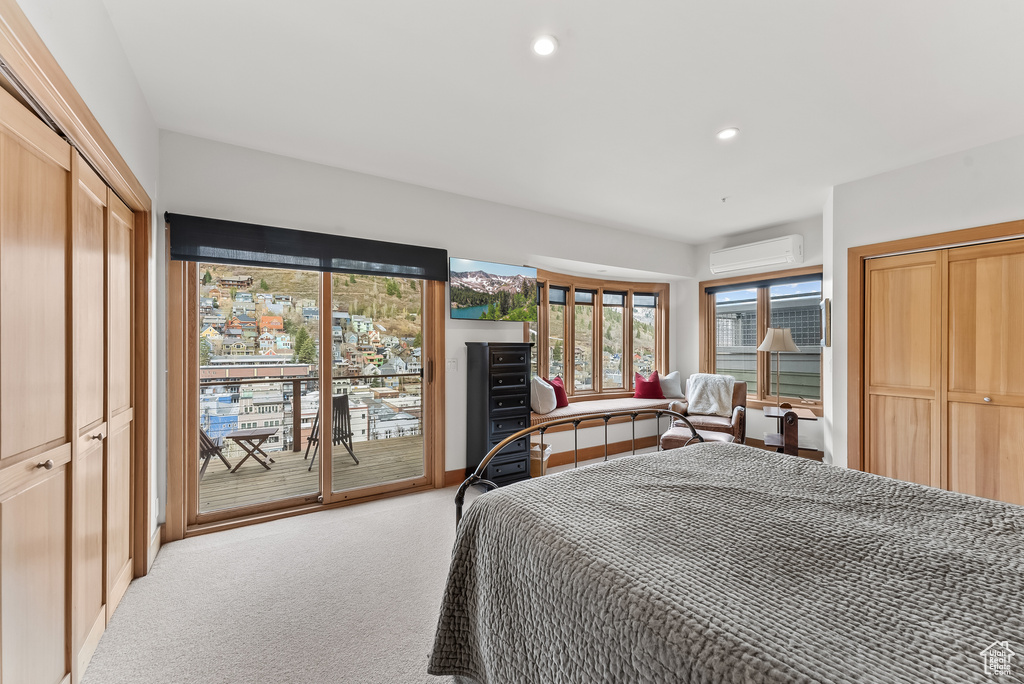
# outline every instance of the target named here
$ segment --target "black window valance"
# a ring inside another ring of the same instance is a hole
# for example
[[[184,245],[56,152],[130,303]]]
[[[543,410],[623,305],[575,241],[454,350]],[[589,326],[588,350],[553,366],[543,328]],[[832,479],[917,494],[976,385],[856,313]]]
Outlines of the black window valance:
[[[446,281],[448,277],[447,250],[350,237],[178,214],[167,212],[164,217],[170,226],[170,255],[173,260],[211,262],[258,267],[289,268]]]

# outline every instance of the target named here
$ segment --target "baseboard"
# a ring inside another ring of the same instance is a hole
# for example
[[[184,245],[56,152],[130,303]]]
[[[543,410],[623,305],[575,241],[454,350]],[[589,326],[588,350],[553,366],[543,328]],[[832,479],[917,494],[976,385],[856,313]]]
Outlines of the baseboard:
[[[578,449],[578,454],[575,460],[581,462],[594,459],[603,458],[605,454],[605,448],[603,444],[595,446]],[[574,450],[553,453],[547,463],[548,468],[574,463]],[[608,444],[608,456],[632,451],[634,443],[631,439]],[[659,438],[656,434],[651,436],[637,437],[634,446],[638,449],[656,446]]]
[[[568,451],[553,453],[547,462],[548,467],[571,464],[575,461],[573,449]],[[604,445],[578,449],[578,462],[601,458],[605,455]],[[461,484],[466,479],[467,475],[465,468],[445,471],[444,486],[449,487]],[[608,444],[608,454],[613,455],[631,451],[634,443],[630,440],[626,440]],[[635,444],[637,449],[656,446],[658,442],[658,436],[637,437]]]
[[[148,551],[147,562],[147,574],[151,569],[153,564],[162,546],[163,541],[164,525],[160,524],[154,532],[151,538]]]
[[[459,485],[465,480],[467,476],[465,468],[445,471],[444,483],[444,487],[449,487]]]

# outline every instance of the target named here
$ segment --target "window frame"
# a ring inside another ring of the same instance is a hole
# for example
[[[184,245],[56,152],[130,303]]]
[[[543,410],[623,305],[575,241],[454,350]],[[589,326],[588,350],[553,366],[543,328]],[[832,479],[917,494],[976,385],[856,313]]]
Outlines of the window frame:
[[[724,286],[752,287],[757,289],[757,335],[758,345],[766,335],[770,319],[770,288],[779,281],[788,280],[803,276],[822,276],[823,270],[821,264],[778,271],[726,278],[700,282],[698,287],[700,332],[699,347],[699,367],[701,373],[714,373],[716,368],[716,313],[715,294],[707,291],[712,288],[718,289]],[[747,408],[759,409],[776,405],[778,398],[770,393],[772,368],[771,353],[758,351],[756,356],[757,389],[747,393]],[[823,416],[823,399],[813,400],[782,396],[781,401],[810,410],[818,417]],[[821,366],[819,377],[823,386],[824,372]],[[823,387],[820,395],[824,396]]]
[[[537,373],[539,377],[549,378],[549,362],[546,351],[549,337],[548,317],[549,289],[555,287],[567,290],[564,315],[563,360],[563,378],[569,402],[632,397],[635,391],[632,353],[633,337],[633,294],[655,295],[657,299],[655,310],[656,331],[655,336],[655,370],[664,375],[668,368],[669,332],[669,283],[614,281],[567,275],[538,269],[540,295],[536,328],[538,349],[537,358]],[[622,387],[603,391],[603,356],[600,352],[603,332],[603,297],[606,290],[610,293],[625,293],[623,332]],[[594,292],[594,322],[592,327],[594,358],[592,364],[593,390],[575,391],[575,363],[567,361],[568,353],[575,354],[575,289]],[[530,342],[530,323],[523,323],[524,342]]]

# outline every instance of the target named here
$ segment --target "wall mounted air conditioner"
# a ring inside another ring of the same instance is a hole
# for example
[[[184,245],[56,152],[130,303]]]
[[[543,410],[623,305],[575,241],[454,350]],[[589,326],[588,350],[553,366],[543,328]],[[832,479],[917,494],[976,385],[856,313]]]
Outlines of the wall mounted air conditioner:
[[[714,251],[710,252],[710,269],[713,275],[769,266],[799,264],[804,260],[802,235],[789,235],[782,237]]]

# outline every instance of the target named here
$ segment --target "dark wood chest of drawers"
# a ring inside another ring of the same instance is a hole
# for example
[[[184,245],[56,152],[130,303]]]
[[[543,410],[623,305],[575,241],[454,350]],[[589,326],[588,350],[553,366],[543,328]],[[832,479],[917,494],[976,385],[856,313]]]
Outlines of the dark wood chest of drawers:
[[[473,472],[491,448],[513,433],[530,426],[530,343],[486,343],[468,342],[467,417],[467,475]],[[530,477],[529,437],[524,437],[508,445],[491,462],[482,476],[500,486]]]

